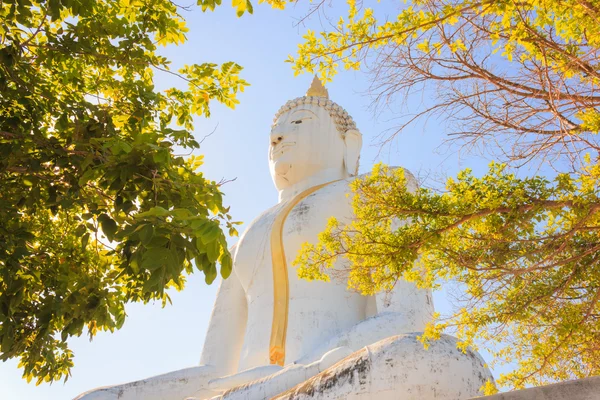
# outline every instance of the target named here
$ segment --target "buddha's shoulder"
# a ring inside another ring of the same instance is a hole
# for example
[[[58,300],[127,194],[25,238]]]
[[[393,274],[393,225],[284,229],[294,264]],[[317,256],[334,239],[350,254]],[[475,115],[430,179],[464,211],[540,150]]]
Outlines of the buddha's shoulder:
[[[345,196],[352,192],[351,185],[353,182],[367,178],[372,175],[370,171],[359,175],[340,180],[324,185],[316,191],[314,193],[314,197],[322,199],[330,197],[333,198],[343,195]],[[387,168],[391,171],[396,171],[403,170],[409,185],[414,187],[418,186],[416,177],[406,168],[398,166],[391,166]]]
[[[386,166],[387,170],[390,172],[404,171],[404,175],[407,180],[409,184],[417,184],[417,180],[410,170],[400,166]],[[367,172],[356,177],[353,179],[363,179],[367,177],[371,176],[372,172]]]

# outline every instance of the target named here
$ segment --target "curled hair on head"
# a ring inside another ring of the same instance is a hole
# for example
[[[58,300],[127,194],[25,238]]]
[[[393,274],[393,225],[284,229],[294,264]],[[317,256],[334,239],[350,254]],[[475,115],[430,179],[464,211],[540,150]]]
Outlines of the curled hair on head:
[[[274,124],[282,114],[294,108],[304,105],[316,105],[326,110],[334,121],[337,129],[343,136],[349,129],[356,129],[356,125],[354,121],[347,111],[334,102],[324,97],[310,96],[304,96],[286,102],[276,113],[273,122]]]

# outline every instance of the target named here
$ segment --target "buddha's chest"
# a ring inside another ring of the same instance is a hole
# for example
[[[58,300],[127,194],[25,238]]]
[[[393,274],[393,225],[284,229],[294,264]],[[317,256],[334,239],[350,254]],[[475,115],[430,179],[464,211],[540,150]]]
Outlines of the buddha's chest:
[[[284,258],[288,272],[289,290],[290,296],[296,295],[299,289],[304,295],[306,290],[318,287],[298,278],[294,262],[303,243],[316,243],[320,232],[325,229],[330,218],[335,217],[341,222],[350,220],[352,216],[350,198],[346,196],[348,190],[347,182],[341,181],[324,187],[296,201],[283,202],[266,211],[251,223],[238,242],[234,263],[234,269],[244,288],[250,309],[258,297],[267,296],[273,301],[273,260]],[[275,244],[277,235],[281,237],[280,246]],[[282,214],[287,214],[285,218],[281,218]],[[276,266],[281,262],[275,261]]]
[[[234,262],[234,270],[240,280],[247,295],[255,288],[254,284],[255,278],[263,282],[262,287],[266,280],[271,281],[270,269],[272,265],[271,258],[271,254],[270,237],[277,214],[281,207],[278,205],[265,212],[253,221],[241,237],[237,245]]]
[[[345,279],[333,279],[329,282],[299,280],[294,262],[303,243],[316,243],[319,233],[325,229],[329,218],[334,217],[341,221],[348,221],[352,215],[349,200],[345,195],[345,187],[326,187],[306,197],[289,210],[283,222],[280,216],[286,212],[287,203],[280,204],[265,212],[251,224],[238,243],[234,264],[234,270],[245,291],[248,308],[245,342],[242,352],[240,369],[269,363],[270,338],[278,338],[271,333],[280,331],[280,322],[286,320],[287,337],[284,341],[287,361],[299,358],[333,335],[351,326],[364,317],[364,299],[359,294],[347,292]],[[283,276],[279,273],[282,259],[286,260]]]
[[[325,229],[328,219],[338,213],[335,207],[331,207],[327,204],[318,201],[319,196],[312,195],[301,201],[292,208],[286,218],[281,219],[281,214],[286,212],[286,208],[290,204],[283,203],[275,206],[261,215],[251,224],[238,242],[234,265],[235,270],[251,302],[255,296],[272,286],[273,259],[277,259],[279,253],[283,253],[289,273],[290,285],[294,286],[297,280],[294,265],[294,261],[298,254],[302,244],[306,242],[315,243],[319,233]],[[277,236],[281,237],[280,245],[275,244]],[[279,259],[283,258],[279,254]]]

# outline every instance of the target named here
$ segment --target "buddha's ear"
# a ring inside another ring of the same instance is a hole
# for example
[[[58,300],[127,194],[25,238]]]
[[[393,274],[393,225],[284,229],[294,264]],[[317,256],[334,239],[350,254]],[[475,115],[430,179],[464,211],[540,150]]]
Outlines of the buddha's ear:
[[[349,129],[344,136],[345,147],[344,156],[344,163],[346,170],[350,176],[356,176],[358,172],[360,152],[362,145],[362,135],[358,130],[354,129]]]

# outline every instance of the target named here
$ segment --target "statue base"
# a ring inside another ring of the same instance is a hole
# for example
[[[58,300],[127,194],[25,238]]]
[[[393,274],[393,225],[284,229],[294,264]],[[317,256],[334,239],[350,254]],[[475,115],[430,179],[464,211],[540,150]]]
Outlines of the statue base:
[[[307,379],[305,375],[307,367],[292,365],[273,375],[228,390],[223,395],[214,397],[213,400],[269,399],[284,400],[322,399],[385,400],[389,399],[416,400],[457,400],[481,395],[480,388],[489,380],[494,380],[480,355],[468,349],[465,353],[457,349],[457,339],[444,334],[439,340],[432,342],[427,351],[417,339],[418,333],[410,333],[387,338],[356,351],[340,361]]]

